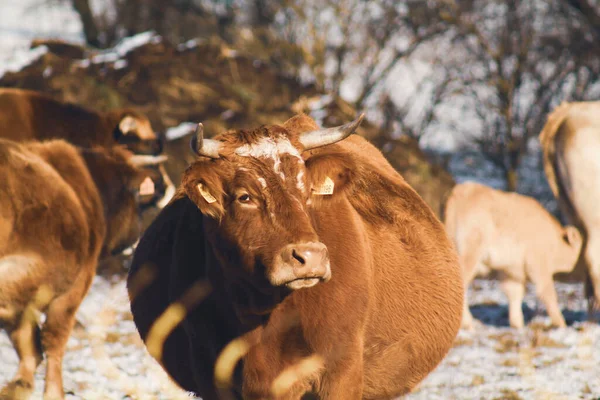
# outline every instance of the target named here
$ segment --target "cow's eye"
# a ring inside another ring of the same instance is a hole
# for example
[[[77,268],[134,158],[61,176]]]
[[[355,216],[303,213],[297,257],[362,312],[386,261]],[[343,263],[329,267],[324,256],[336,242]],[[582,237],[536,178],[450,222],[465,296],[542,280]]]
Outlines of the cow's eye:
[[[245,194],[241,194],[238,198],[238,201],[242,203],[246,203],[250,202],[250,195],[246,193],[243,193]]]

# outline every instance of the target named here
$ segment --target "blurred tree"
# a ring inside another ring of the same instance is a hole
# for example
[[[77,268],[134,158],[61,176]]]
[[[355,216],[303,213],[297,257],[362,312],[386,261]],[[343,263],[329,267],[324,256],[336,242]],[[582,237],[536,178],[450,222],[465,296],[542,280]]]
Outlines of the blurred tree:
[[[276,66],[285,74],[311,80],[319,87],[350,102],[355,108],[376,111],[388,133],[380,138],[380,145],[394,143],[400,133],[418,139],[431,130],[441,129],[454,135],[462,133],[467,142],[473,143],[504,172],[508,189],[514,190],[518,184],[517,169],[529,149],[528,145],[544,124],[548,111],[564,99],[575,100],[591,98],[600,77],[600,60],[595,56],[600,49],[600,0],[405,0],[401,2],[392,0],[110,0],[105,12],[92,18],[88,0],[70,0],[82,16],[88,40],[92,45],[95,37],[104,45],[110,45],[123,36],[153,29],[172,42],[181,42],[191,38],[218,36],[230,46]],[[400,75],[399,67],[419,53],[425,53],[425,62],[418,68],[431,70],[427,74],[412,77],[410,70],[403,75],[404,82],[417,84],[414,90],[392,85]],[[466,124],[467,116],[477,123]]]
[[[368,100],[384,82],[400,61],[412,54],[421,44],[445,31],[444,22],[431,17],[435,16],[435,10],[430,9],[425,2],[413,0],[402,2],[387,0],[368,1],[360,0],[300,0],[292,3],[281,14],[274,27],[278,36],[301,47],[307,56],[306,61],[317,79],[317,83],[339,96],[342,92],[344,83],[353,87],[346,91],[351,93],[348,99],[358,108],[363,108]]]
[[[598,47],[596,28],[581,11],[573,8],[572,3],[588,3],[584,0],[572,0],[539,2],[527,0],[472,0],[468,1],[439,1],[437,7],[439,18],[448,24],[448,31],[452,36],[452,54],[439,60],[449,79],[444,90],[438,92],[443,99],[437,100],[439,104],[466,100],[479,120],[482,131],[467,133],[469,139],[477,145],[486,157],[504,171],[508,190],[516,190],[518,180],[516,171],[528,149],[529,140],[537,135],[545,122],[547,113],[562,99],[585,99],[600,76],[600,61],[590,50]]]
[[[83,27],[83,30],[86,41],[87,44],[94,47],[99,47],[100,43],[98,33],[98,29],[93,15],[88,0],[71,0],[72,7],[75,9],[80,16]]]

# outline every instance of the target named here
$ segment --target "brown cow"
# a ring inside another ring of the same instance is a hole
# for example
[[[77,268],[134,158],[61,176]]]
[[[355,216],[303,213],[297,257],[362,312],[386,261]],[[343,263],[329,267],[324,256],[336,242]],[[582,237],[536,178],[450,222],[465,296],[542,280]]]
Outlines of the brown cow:
[[[585,241],[581,259],[587,273],[586,292],[588,299],[589,311],[600,310],[600,208],[598,204],[600,196],[600,101],[584,102],[563,103],[550,114],[546,124],[539,135],[544,157],[544,169],[550,186],[565,216],[584,233]]]
[[[554,325],[560,327],[567,326],[558,305],[557,297],[553,282],[553,275],[560,272],[569,272],[574,268],[580,252],[583,240],[578,230],[572,226],[562,227],[559,222],[534,199],[515,193],[507,193],[473,182],[465,182],[454,187],[446,204],[445,222],[448,233],[453,239],[459,254],[466,289],[476,275],[486,275],[493,270],[501,272],[501,287],[509,301],[509,319],[511,327],[520,328],[524,326],[522,307],[526,281],[530,280],[535,284],[538,297],[545,303],[548,313]],[[463,328],[473,329],[473,319],[465,297],[465,308],[463,314]]]
[[[113,253],[133,244],[141,233],[137,205],[152,195],[148,187],[148,170],[139,168],[145,164],[163,162],[166,156],[139,156],[117,146],[113,148],[78,149],[62,140],[22,143],[0,139],[0,326],[6,329],[20,359],[18,371],[14,379],[0,393],[0,398],[27,398],[32,390],[35,371],[45,352],[47,359],[45,398],[64,398],[62,382],[62,360],[66,344],[74,323],[76,312],[92,281],[99,257]],[[27,306],[43,286],[50,295],[41,305],[41,311],[47,315],[41,331],[36,320],[30,317]]]
[[[125,144],[133,153],[155,155],[161,152],[162,148],[161,141],[153,130],[147,117],[132,109],[116,109],[103,113],[90,110],[75,104],[61,102],[43,93],[29,90],[10,88],[2,88],[0,92],[0,137],[16,141],[35,140],[62,139],[78,146],[85,147],[99,146],[108,147],[117,144]]]
[[[29,90],[9,88],[0,88],[0,138],[17,141],[62,139],[77,146],[89,148],[94,146],[111,147],[117,144],[122,144],[136,154],[156,155],[162,152],[162,141],[153,130],[147,117],[132,109],[116,109],[103,113],[90,110],[74,104],[61,102],[43,93]],[[161,164],[157,168],[160,173],[155,182],[165,186],[164,197],[156,203],[159,208],[163,208],[173,196],[175,188],[164,168]]]
[[[201,127],[192,146],[201,157],[185,171],[178,194],[145,232],[135,252],[128,280],[133,318],[146,344],[153,324],[163,311],[195,282],[209,282],[212,291],[165,340],[160,363],[181,386],[209,400],[223,396],[216,388],[229,383],[226,377],[214,373],[217,356],[230,341],[241,336],[250,346],[234,376],[233,389],[236,396],[248,399],[298,399],[310,392],[322,399],[387,399],[410,392],[446,355],[460,326],[463,288],[458,260],[443,227],[432,211],[375,148],[360,136],[350,136],[361,119],[339,128],[319,129],[311,118],[300,114],[284,124],[224,133],[211,140],[203,139]],[[321,359],[321,365],[286,388],[278,377],[287,369]],[[135,277],[153,267],[157,278],[142,290]]]

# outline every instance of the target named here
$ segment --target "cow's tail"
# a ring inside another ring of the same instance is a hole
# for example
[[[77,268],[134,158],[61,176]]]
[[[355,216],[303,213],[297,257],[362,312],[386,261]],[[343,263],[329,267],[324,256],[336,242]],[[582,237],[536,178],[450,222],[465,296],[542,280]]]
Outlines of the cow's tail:
[[[439,215],[440,220],[444,223],[446,214],[446,209],[447,203],[453,190],[456,185],[457,184],[453,184],[453,186],[445,191],[442,195],[439,207]]]
[[[549,115],[546,123],[539,136],[541,147],[542,145],[544,169],[549,185],[555,197],[566,209],[562,210],[567,212],[572,224],[582,228],[583,224],[564,185],[559,177],[558,169],[557,146],[557,140],[562,131],[560,129],[573,105],[573,103],[563,102],[554,110]],[[588,304],[588,311],[590,315],[595,311],[600,309],[600,299],[596,298],[588,267],[586,264],[585,272],[586,276],[585,281],[585,294]],[[585,243],[580,256],[580,260],[585,257]],[[587,232],[582,232],[585,236]],[[587,260],[583,261],[587,264]]]
[[[560,194],[559,181],[557,176],[556,153],[556,137],[559,133],[559,129],[567,116],[572,104],[565,102],[563,102],[550,113],[544,126],[539,136],[540,143],[543,151],[543,158],[544,170],[550,187],[555,197],[558,199]]]
[[[456,188],[459,187],[455,185],[452,190],[449,191],[445,194],[443,204],[441,208],[441,217],[445,227],[446,232],[448,236],[451,240],[453,244],[455,243],[456,227],[457,229],[456,218],[456,205],[457,197]]]

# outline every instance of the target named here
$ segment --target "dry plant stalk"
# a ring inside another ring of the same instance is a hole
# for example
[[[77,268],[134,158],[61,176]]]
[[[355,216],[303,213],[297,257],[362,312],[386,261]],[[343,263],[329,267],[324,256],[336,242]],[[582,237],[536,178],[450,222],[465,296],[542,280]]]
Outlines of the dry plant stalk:
[[[314,354],[301,360],[294,364],[286,368],[276,377],[271,386],[271,393],[277,398],[283,395],[291,389],[293,385],[301,379],[310,377],[310,376],[315,375],[324,368],[324,360],[319,354]]]

